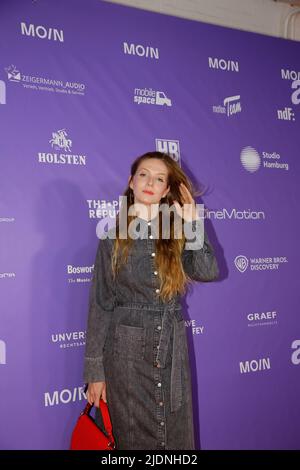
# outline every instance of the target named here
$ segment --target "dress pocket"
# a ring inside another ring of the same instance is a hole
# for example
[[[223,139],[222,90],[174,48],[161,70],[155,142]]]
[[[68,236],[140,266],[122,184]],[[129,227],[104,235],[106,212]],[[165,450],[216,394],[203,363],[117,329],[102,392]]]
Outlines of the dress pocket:
[[[145,352],[145,328],[126,325],[124,324],[117,324],[115,334],[114,348],[114,352],[115,356],[121,360],[135,360],[143,360]]]

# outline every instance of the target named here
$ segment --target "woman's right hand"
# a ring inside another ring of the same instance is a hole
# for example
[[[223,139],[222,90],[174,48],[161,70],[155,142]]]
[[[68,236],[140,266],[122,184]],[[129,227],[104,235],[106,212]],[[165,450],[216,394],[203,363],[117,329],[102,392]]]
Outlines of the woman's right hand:
[[[87,398],[88,402],[92,405],[94,404],[94,406],[99,407],[100,398],[101,396],[103,400],[106,404],[107,403],[106,394],[106,383],[104,382],[97,382],[93,383],[88,383]]]

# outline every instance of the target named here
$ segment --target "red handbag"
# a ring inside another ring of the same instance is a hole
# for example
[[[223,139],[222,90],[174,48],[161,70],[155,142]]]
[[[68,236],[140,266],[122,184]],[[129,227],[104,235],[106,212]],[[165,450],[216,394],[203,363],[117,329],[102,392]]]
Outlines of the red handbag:
[[[81,413],[78,419],[72,434],[71,441],[70,450],[115,450],[115,441],[112,432],[112,426],[107,405],[101,398],[100,400],[99,409],[102,415],[104,425],[106,434],[97,426],[94,419],[90,416],[90,412],[93,406],[88,403],[87,404]]]

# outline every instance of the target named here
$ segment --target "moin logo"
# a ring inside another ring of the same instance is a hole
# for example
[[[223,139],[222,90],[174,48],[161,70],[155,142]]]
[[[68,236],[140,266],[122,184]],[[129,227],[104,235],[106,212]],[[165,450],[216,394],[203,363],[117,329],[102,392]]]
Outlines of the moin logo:
[[[6,363],[6,345],[5,341],[1,340],[0,341],[0,364],[5,365]]]
[[[144,46],[139,44],[137,45],[132,43],[128,44],[127,42],[123,42],[123,50],[124,54],[135,55],[142,57],[154,59],[158,60],[159,58],[159,52],[158,48],[155,48],[151,46]]]
[[[270,358],[268,357],[266,358],[262,358],[244,361],[239,363],[240,373],[246,373],[262,371],[271,369],[271,365]]]
[[[156,138],[155,140],[156,148],[157,151],[165,153],[172,157],[179,165],[181,165],[180,152],[180,147],[179,142],[178,140],[160,139]]]
[[[84,392],[84,386],[80,386],[78,387],[74,387],[73,389],[69,389],[57,390],[51,393],[46,391],[44,394],[44,405],[45,407],[58,405],[62,404],[66,404],[78,401],[86,400],[86,396]]]
[[[240,160],[242,165],[244,169],[252,173],[256,172],[261,166],[265,169],[269,169],[289,170],[289,164],[285,162],[280,162],[281,156],[276,152],[262,152],[262,158],[255,148],[249,146],[243,148],[240,155]]]
[[[219,105],[217,106],[213,105],[212,108],[213,108],[213,112],[216,113],[223,114],[229,117],[236,114],[241,112],[242,110],[240,98],[240,95],[236,95],[234,96],[226,97],[223,101],[223,105]]]
[[[172,106],[172,102],[163,91],[156,91],[151,88],[149,89],[145,88],[143,89],[135,88],[134,93],[134,103],[141,104],[146,104],[162,106],[165,105],[169,107]]]
[[[208,57],[208,62],[209,68],[225,71],[239,72],[239,63],[240,62],[229,59],[225,59],[221,58],[222,59],[216,58]]]
[[[68,153],[56,153],[38,152],[38,159],[39,163],[54,164],[61,164],[86,165],[86,155],[76,155]],[[62,129],[52,133],[52,138],[48,141],[55,150],[63,150],[70,153],[72,145],[72,140],[68,136],[66,129]]]
[[[4,81],[2,80],[0,80],[0,104],[6,104],[6,85]]]
[[[41,39],[53,40],[54,41],[64,42],[64,34],[62,29],[59,30],[55,28],[50,27],[46,27],[41,25],[35,26],[37,25],[31,24],[27,25],[25,22],[21,22],[21,34],[27,36],[37,37]]]

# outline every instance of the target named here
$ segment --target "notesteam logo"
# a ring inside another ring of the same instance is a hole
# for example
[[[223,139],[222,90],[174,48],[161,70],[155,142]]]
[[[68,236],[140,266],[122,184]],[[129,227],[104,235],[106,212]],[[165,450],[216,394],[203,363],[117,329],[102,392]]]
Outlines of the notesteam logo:
[[[0,104],[1,104],[5,105],[6,103],[6,85],[4,81],[2,80],[0,80]]]
[[[179,140],[161,139],[156,138],[155,141],[156,149],[157,151],[165,153],[172,157],[174,161],[176,161],[180,166],[181,164],[180,153],[180,149]]]
[[[44,392],[44,407],[53,406],[64,404],[63,405],[79,401],[86,400],[86,396],[84,392],[84,386],[79,386],[72,389],[68,389],[58,390],[51,392]]]
[[[213,105],[212,108],[214,113],[222,114],[228,117],[241,113],[242,110],[240,98],[240,95],[236,95],[234,96],[226,97],[223,101],[223,105]]]
[[[244,273],[249,267],[251,271],[265,271],[278,270],[280,266],[281,266],[289,262],[286,256],[282,257],[251,258],[249,259],[243,255],[238,255],[234,260],[235,266],[239,272]]]
[[[216,69],[214,70],[219,70],[231,72],[239,72],[239,62],[236,60],[229,59],[217,58],[208,57],[208,62],[209,68]]]
[[[289,170],[289,164],[281,161],[281,157],[279,153],[275,152],[262,152],[262,160],[260,155],[255,148],[249,146],[242,149],[240,156],[240,160],[244,168],[251,173],[255,172],[260,168],[262,162],[262,168],[266,170]]]
[[[133,55],[135,55],[139,57],[149,58],[158,60],[159,58],[159,51],[157,47],[147,46],[143,46],[145,45],[130,43],[129,45],[127,42],[123,42],[123,50],[124,54]]]
[[[23,74],[15,65],[11,64],[10,66],[5,68],[7,76],[9,82],[13,82],[18,84],[22,84],[23,88],[35,91],[52,92],[59,93],[67,95],[77,95],[84,96],[86,87],[85,84],[77,82],[72,81],[61,80],[52,78],[37,76]]]
[[[300,363],[300,339],[298,339],[293,341],[291,347],[294,351],[292,353],[291,358],[291,362],[295,365],[299,365]]]
[[[51,342],[56,345],[61,349],[72,348],[80,347],[85,345],[86,332],[84,331],[75,331],[73,332],[60,332],[51,334]]]
[[[94,266],[95,265],[89,266],[79,266],[67,265],[67,274],[72,276],[73,277],[68,277],[68,283],[74,284],[77,283],[89,283],[91,280],[91,276],[93,272]],[[78,276],[79,273],[82,276]],[[89,275],[89,277],[85,276]]]
[[[271,362],[269,357],[265,357],[267,358],[262,358],[244,361],[240,361],[239,364],[240,373],[242,374],[247,373],[263,371],[272,369],[271,368]]]
[[[6,363],[6,344],[4,340],[0,340],[0,363],[1,365],[5,365]]]
[[[50,27],[46,27],[42,25],[26,24],[25,22],[21,22],[21,34],[25,36],[30,36],[35,38],[36,37],[40,39],[45,39],[53,41],[64,42],[64,33],[62,29],[58,29]]]
[[[135,88],[134,93],[134,103],[141,104],[145,104],[162,106],[166,105],[168,107],[172,106],[172,102],[163,91],[156,91],[151,88],[145,88],[143,89]]]
[[[247,314],[248,327],[270,326],[278,324],[277,317],[277,311],[267,311],[265,312],[259,312],[251,313]]]
[[[68,153],[58,153],[38,152],[38,162],[46,164],[69,164],[73,165],[86,166],[86,156]],[[68,136],[68,132],[64,129],[62,129],[52,133],[52,139],[48,140],[54,150],[63,150],[70,153],[72,145],[72,140]]]

